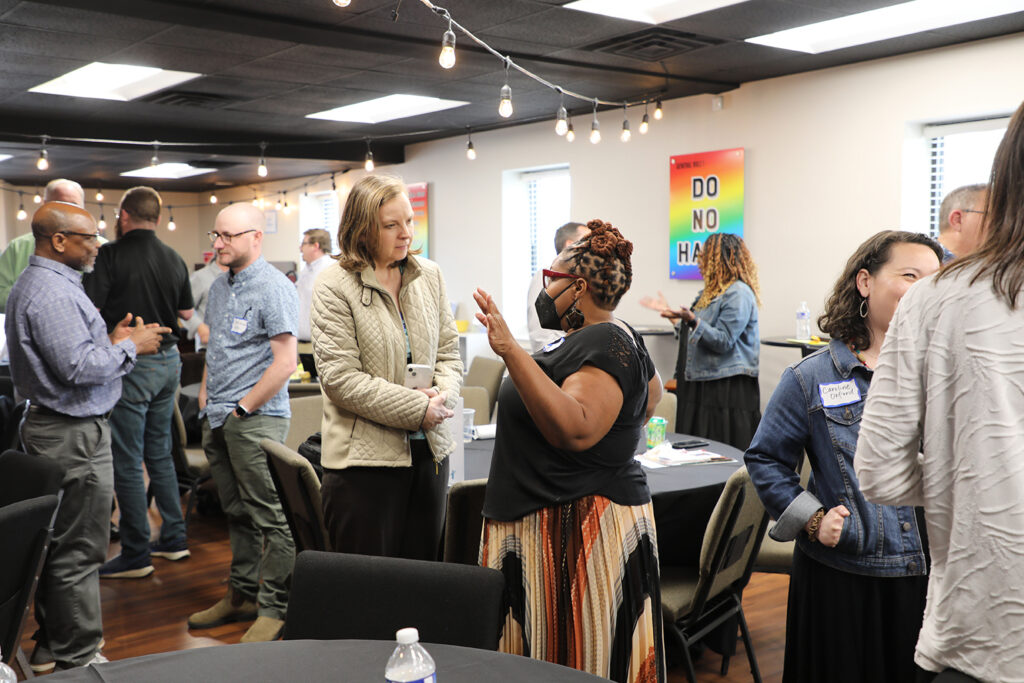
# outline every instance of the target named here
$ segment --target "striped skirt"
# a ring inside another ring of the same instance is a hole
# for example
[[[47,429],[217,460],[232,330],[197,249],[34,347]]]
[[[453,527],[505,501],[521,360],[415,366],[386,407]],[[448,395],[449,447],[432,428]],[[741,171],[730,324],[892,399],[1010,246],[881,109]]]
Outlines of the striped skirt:
[[[506,582],[505,602],[506,612],[499,651],[555,662],[623,683],[660,683],[666,680],[663,647],[657,545],[652,505],[620,506],[601,496],[588,496],[568,504],[540,509],[514,522],[484,521],[479,564],[502,571]]]

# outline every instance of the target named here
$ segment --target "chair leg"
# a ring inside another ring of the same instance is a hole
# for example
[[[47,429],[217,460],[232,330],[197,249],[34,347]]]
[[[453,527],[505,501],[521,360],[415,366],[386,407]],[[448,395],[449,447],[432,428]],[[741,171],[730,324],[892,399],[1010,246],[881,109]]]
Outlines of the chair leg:
[[[683,645],[682,649],[684,654],[686,667],[686,672],[689,683],[697,683],[697,678],[692,658],[689,650],[690,644],[686,639],[683,639]]]
[[[18,667],[21,671],[24,679],[27,680],[36,677],[34,672],[30,666],[29,660],[22,648],[18,646],[15,656],[12,660],[12,664],[16,663]]]
[[[762,683],[761,677],[745,617],[740,600],[739,596],[734,596],[739,607],[738,615],[743,642],[747,653],[753,679],[755,683]]]

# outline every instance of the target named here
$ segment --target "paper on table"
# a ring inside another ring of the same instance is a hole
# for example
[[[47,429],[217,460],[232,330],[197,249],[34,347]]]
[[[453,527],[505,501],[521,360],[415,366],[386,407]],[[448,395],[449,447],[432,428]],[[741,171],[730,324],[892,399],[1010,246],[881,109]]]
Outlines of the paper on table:
[[[672,448],[671,443],[665,442],[635,457],[643,466],[649,469],[654,469],[671,466],[720,462],[733,462],[732,458],[720,455],[704,449],[689,450]]]
[[[481,439],[494,439],[496,432],[496,424],[485,424],[483,425],[478,425],[474,427],[474,439],[480,440]]]

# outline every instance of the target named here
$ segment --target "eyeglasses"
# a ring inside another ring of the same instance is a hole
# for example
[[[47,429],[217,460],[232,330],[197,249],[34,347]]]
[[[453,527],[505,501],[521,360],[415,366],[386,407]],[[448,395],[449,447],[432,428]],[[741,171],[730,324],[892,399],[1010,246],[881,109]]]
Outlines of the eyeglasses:
[[[215,243],[218,238],[222,240],[224,244],[229,245],[235,237],[257,231],[257,229],[247,229],[234,234],[230,233],[224,233],[213,231],[207,233],[211,243]]]
[[[91,233],[72,231],[62,230],[64,231],[59,231],[53,234],[72,235],[77,235],[83,237],[85,241],[94,242],[98,241],[99,233]]]
[[[542,269],[543,283],[545,289],[550,286],[553,281],[557,279],[562,279],[566,278],[575,279],[579,276],[571,274],[547,269]]]
[[[962,209],[961,212],[982,214],[983,215],[987,213],[987,211],[978,210],[970,209]]]

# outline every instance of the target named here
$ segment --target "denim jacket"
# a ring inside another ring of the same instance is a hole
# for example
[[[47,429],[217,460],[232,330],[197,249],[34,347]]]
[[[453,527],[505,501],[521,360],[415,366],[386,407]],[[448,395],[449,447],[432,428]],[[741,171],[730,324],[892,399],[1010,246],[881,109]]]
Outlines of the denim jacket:
[[[861,417],[873,372],[862,365],[844,343],[834,339],[828,346],[786,369],[766,408],[757,432],[744,457],[749,474],[768,513],[777,520],[770,535],[780,542],[795,539],[800,548],[813,559],[838,570],[878,577],[924,575],[927,570],[914,507],[871,504],[862,495],[853,465]],[[845,519],[838,545],[833,549],[808,539],[802,528],[818,508],[828,509],[843,504],[852,513]],[[805,450],[812,472],[807,491],[801,488],[795,468]]]
[[[737,375],[757,376],[759,365],[759,335],[757,301],[752,289],[743,281],[736,281],[721,294],[712,300],[707,307],[697,311],[698,324],[688,335],[685,377],[686,381],[700,381],[715,380]]]

